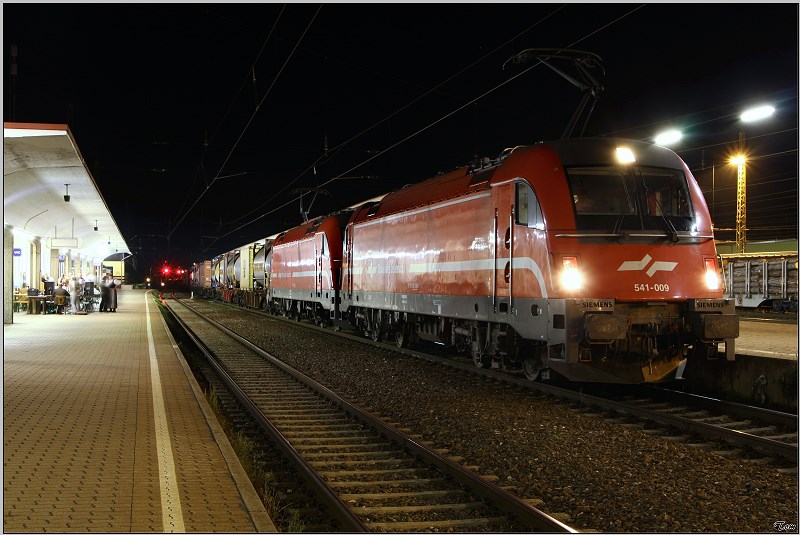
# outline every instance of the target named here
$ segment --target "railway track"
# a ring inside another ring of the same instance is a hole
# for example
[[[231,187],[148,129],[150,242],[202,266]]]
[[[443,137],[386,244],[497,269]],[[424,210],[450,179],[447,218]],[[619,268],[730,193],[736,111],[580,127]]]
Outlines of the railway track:
[[[609,413],[658,424],[659,429],[649,431],[653,433],[665,432],[670,440],[685,442],[691,447],[705,449],[722,456],[745,456],[749,461],[763,463],[778,461],[791,466],[777,468],[782,472],[796,472],[798,451],[797,417],[789,414],[668,390],[653,388],[640,388],[636,393],[619,398],[609,395],[582,399]]]
[[[522,531],[575,532],[571,528],[535,508],[459,464],[459,459],[446,457],[446,452],[436,451],[345,400],[179,300],[169,301],[168,308],[205,354],[225,383],[285,454],[297,464],[299,472],[309,486],[314,488],[340,527],[346,531]]]
[[[798,419],[796,415],[658,388],[640,389],[627,389],[624,397],[613,391],[601,392],[592,385],[577,385],[559,386],[548,383],[533,383],[520,376],[496,370],[476,368],[470,359],[457,356],[439,356],[411,349],[400,349],[390,344],[340,332],[335,334],[330,330],[307,324],[303,326],[333,335],[347,337],[365,344],[392,350],[476,375],[569,401],[585,413],[601,415],[607,419],[625,418],[619,422],[630,426],[655,425],[657,429],[647,431],[652,434],[664,434],[674,441],[687,442],[691,447],[706,449],[723,456],[743,456],[754,462],[763,463],[777,461],[779,471],[793,472],[797,470],[798,448]],[[280,321],[296,322],[257,311],[236,307],[231,308]]]
[[[532,383],[523,378],[492,370],[477,370],[467,358],[454,362],[450,359],[422,354],[421,358],[433,360],[487,377],[573,402],[583,412],[617,420],[621,423],[640,427],[648,422],[657,426],[656,430],[647,430],[652,434],[666,434],[673,441],[687,442],[694,448],[708,449],[721,456],[744,455],[752,458],[753,462],[768,462],[779,459],[785,466],[778,467],[779,471],[792,472],[797,471],[798,447],[798,417],[794,415],[666,389],[648,388],[625,389],[629,392],[622,396],[612,391],[601,392],[593,385],[572,385],[565,387],[544,383]],[[720,442],[728,446],[718,447]]]
[[[781,465],[778,470],[784,472],[796,472],[798,456],[798,419],[796,415],[666,389],[650,387],[625,388],[624,396],[613,390],[602,391],[594,385],[580,385],[558,386],[546,383],[532,383],[523,378],[492,370],[477,370],[467,358],[454,362],[450,359],[421,354],[421,358],[438,361],[487,377],[573,402],[579,410],[640,428],[648,422],[658,427],[647,431],[652,434],[664,434],[674,441],[686,442],[693,448],[708,449],[721,456],[745,455],[755,462],[765,463],[775,460]]]

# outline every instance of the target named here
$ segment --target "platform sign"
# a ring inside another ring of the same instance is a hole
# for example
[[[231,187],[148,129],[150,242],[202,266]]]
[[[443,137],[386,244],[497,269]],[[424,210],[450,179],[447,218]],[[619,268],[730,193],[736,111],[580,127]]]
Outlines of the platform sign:
[[[22,256],[22,252],[21,248],[13,248],[13,256],[16,257],[20,257]]]

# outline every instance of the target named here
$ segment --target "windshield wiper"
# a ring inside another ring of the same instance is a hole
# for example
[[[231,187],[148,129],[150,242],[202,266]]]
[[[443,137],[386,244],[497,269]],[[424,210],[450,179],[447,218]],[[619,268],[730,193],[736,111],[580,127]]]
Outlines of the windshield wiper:
[[[658,208],[659,214],[662,220],[665,224],[670,235],[669,238],[672,243],[677,243],[679,239],[678,233],[675,227],[669,219],[664,215],[664,211],[659,201],[657,196],[653,195],[652,198],[655,202]],[[649,188],[645,185],[645,193],[646,199],[650,199],[650,192]]]

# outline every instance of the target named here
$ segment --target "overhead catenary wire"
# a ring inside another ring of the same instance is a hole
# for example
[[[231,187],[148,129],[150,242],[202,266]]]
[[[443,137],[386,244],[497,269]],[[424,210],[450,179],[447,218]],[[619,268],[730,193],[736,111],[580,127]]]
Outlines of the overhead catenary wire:
[[[723,109],[729,109],[733,107],[740,107],[752,101],[752,99],[748,99],[729,104],[719,106],[667,119],[599,134],[600,137],[610,137],[621,133],[652,128],[659,125],[672,124],[678,122],[683,119],[710,112]],[[796,90],[796,86],[795,88],[779,90],[764,96],[761,100],[769,100],[772,96],[785,93],[791,91],[793,95],[776,101],[778,105],[784,102],[797,99]],[[735,116],[739,115],[739,112],[733,112],[694,123],[686,125],[682,128],[691,128]]]
[[[195,201],[180,218],[171,229],[167,236],[171,236],[180,225],[186,217],[199,202],[205,194],[214,184],[219,177],[225,166],[241,141],[244,135],[252,123],[256,115],[274,87],[277,81],[291,59],[322,8],[322,5],[320,5],[285,61],[278,72],[267,90],[261,99],[245,125],[213,180],[208,184]]]
[[[402,144],[490,94],[526,74],[544,63],[539,61],[490,89],[484,92],[422,128],[387,147],[347,170],[321,184],[319,187],[324,187],[341,177],[346,176],[366,164]],[[299,197],[290,200],[269,211],[265,212],[248,222],[243,224],[220,236],[205,248],[203,252],[207,251],[219,240],[228,236],[285,207],[298,201]],[[571,48],[592,36],[625,18],[642,8],[646,4],[642,4],[562,48],[561,51]]]
[[[207,138],[207,131],[204,143],[204,148],[192,184],[177,213],[182,213],[183,209],[186,205],[190,197],[195,185],[205,169],[204,161],[209,147],[213,142],[222,127],[244,88],[250,80],[250,71],[247,72],[238,90],[218,124],[210,139]],[[284,4],[274,22],[258,53],[252,63],[250,68],[254,75],[255,68],[272,36],[286,8],[286,4]]]
[[[492,50],[429,89],[398,109],[346,140],[333,147],[326,150],[294,178],[288,182],[285,186],[276,192],[268,199],[248,213],[230,221],[226,224],[234,224],[247,218],[273,201],[277,196],[285,191],[296,182],[317,166],[321,165],[330,160],[344,148],[351,143],[402,112],[442,87],[468,70],[472,68],[551,17],[566,6],[562,5],[555,10],[549,13],[532,25],[517,34]]]

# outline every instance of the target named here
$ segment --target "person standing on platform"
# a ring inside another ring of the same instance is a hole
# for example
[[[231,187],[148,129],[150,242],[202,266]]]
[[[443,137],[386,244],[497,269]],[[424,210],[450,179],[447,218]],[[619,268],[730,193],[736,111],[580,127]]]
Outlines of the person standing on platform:
[[[76,288],[78,292],[78,296],[80,297],[84,294],[85,282],[85,281],[82,274],[83,273],[79,274],[76,280]]]
[[[99,311],[103,312],[107,311],[107,306],[109,290],[108,285],[108,277],[104,275],[100,283],[100,290],[101,298],[99,306]]]
[[[107,307],[108,311],[112,312],[116,312],[117,304],[117,289],[116,291],[117,282],[114,278],[109,278],[108,291],[109,291],[107,303]]]
[[[70,297],[70,309],[68,314],[74,314],[78,312],[77,303],[77,295],[78,297],[77,288],[77,278],[73,275],[69,280],[68,286],[68,290]]]
[[[85,286],[85,281],[81,272],[76,279],[76,294],[77,312],[83,312],[83,304],[82,300]]]

